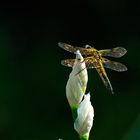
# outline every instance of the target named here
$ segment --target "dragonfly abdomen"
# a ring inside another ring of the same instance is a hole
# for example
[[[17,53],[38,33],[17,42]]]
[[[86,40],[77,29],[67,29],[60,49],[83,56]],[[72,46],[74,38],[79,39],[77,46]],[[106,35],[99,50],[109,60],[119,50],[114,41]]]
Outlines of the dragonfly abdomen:
[[[106,73],[101,61],[99,61],[99,65],[101,66],[96,68],[96,69],[100,76],[107,89],[108,89],[113,93],[114,93],[113,90],[112,86]]]

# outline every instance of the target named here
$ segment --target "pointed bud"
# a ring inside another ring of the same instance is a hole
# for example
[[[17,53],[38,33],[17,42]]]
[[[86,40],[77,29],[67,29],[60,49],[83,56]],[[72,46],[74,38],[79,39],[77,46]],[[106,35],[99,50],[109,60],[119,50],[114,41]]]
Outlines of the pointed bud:
[[[79,104],[77,112],[78,116],[75,121],[74,126],[75,130],[77,131],[81,138],[81,136],[86,136],[88,137],[93,124],[94,110],[91,104],[90,99],[90,94],[88,94],[84,96],[84,100]]]
[[[83,63],[83,58],[80,52],[81,51],[77,51],[76,53],[76,57],[74,65],[72,69],[72,72],[70,73],[68,81],[66,87],[66,95],[69,103],[71,107],[77,107],[78,105],[81,101],[83,97],[87,86],[88,78],[86,66],[84,61]]]

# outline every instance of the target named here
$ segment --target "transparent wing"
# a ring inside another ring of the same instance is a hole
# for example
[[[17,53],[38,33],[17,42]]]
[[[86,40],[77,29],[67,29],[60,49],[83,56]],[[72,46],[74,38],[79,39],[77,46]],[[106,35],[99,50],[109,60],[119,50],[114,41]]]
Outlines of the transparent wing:
[[[127,67],[121,63],[109,60],[105,58],[103,58],[102,62],[104,67],[107,68],[120,72],[127,71]]]
[[[67,59],[65,60],[61,60],[61,64],[68,67],[73,67],[74,65],[75,59]]]
[[[82,55],[86,55],[90,54],[90,53],[93,48],[92,47],[88,48],[85,48],[73,46],[65,43],[59,42],[58,45],[60,47],[63,49],[72,53],[75,53],[78,49]]]
[[[95,62],[95,58],[91,57],[88,57],[84,58],[84,59],[81,63],[85,62],[87,70],[88,69],[90,69],[99,67],[99,66],[97,62],[96,60]],[[67,60],[63,60],[62,59],[61,64],[68,67],[73,67],[74,65],[75,59],[65,59]]]
[[[127,50],[125,48],[121,47],[116,47],[116,48],[101,50],[99,50],[99,53],[103,56],[107,56],[114,57],[118,58],[121,57],[126,54]]]

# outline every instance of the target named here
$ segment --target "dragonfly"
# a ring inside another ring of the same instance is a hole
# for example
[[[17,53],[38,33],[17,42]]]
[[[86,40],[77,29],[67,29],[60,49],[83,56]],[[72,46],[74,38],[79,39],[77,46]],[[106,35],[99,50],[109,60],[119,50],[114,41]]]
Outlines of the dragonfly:
[[[91,69],[95,68],[97,71],[103,82],[107,89],[109,89],[113,94],[114,92],[111,83],[109,79],[105,70],[105,68],[109,68],[110,69],[118,72],[122,72],[127,71],[127,67],[123,64],[119,62],[112,61],[106,58],[103,57],[105,56],[110,57],[119,58],[125,55],[127,51],[125,48],[121,47],[117,47],[110,49],[108,49],[98,50],[93,47],[89,46],[91,45],[85,45],[82,49],[82,47],[73,46],[66,43],[59,42],[58,45],[60,47],[63,49],[72,53],[76,53],[77,50],[79,50],[81,54],[85,56],[83,62],[85,62],[86,66],[87,69]],[[73,67],[75,63],[75,59],[66,59],[61,61],[61,64],[68,67]]]

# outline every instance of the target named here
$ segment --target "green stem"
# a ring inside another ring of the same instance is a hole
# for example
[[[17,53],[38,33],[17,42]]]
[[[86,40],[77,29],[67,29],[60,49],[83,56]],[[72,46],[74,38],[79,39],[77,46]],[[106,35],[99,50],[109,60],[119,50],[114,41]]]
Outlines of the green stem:
[[[71,107],[73,119],[75,121],[77,117],[77,107],[75,106],[76,107]]]
[[[85,136],[80,136],[80,140],[89,140],[89,135],[83,135]]]

